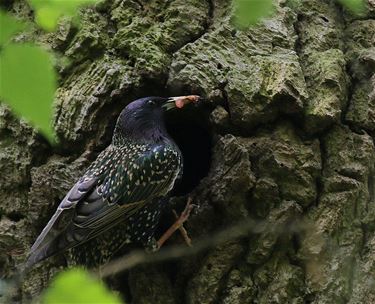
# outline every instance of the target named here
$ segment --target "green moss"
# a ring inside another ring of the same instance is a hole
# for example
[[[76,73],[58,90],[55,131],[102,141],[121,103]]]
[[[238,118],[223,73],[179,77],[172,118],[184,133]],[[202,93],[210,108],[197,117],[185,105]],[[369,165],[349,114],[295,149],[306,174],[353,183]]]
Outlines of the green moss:
[[[257,270],[254,274],[254,282],[260,289],[257,299],[259,303],[286,303],[284,302],[293,303],[304,303],[304,295],[305,293],[303,272],[301,268],[290,264],[287,258],[279,254],[277,254]]]
[[[346,74],[346,63],[342,51],[336,49],[332,49],[324,52],[317,52],[311,53],[308,60],[309,64],[305,67],[306,79],[310,89],[311,95],[306,108],[306,129],[312,133],[319,131],[340,120],[342,111],[346,107],[348,90],[348,80]]]
[[[229,242],[212,250],[202,262],[199,271],[187,285],[187,294],[186,303],[213,303],[217,302],[219,294],[222,292],[222,284],[230,270],[243,251],[242,246],[237,242]]]
[[[321,167],[321,160],[319,144],[316,140],[305,142],[299,138],[294,129],[289,123],[280,123],[273,131],[265,130],[260,130],[259,134],[249,139],[242,139],[249,152],[250,158],[256,171],[256,176],[267,179],[269,181],[261,184],[267,188],[261,192],[269,191],[270,193],[279,194],[278,198],[274,197],[269,202],[265,200],[264,204],[269,203],[271,206],[282,199],[294,201],[304,207],[306,207],[315,201],[317,193],[316,185]],[[255,197],[259,195],[260,189],[256,187],[253,193],[255,202],[257,206],[261,205],[260,199]],[[262,209],[267,209],[271,207],[260,207],[259,213],[263,213]]]

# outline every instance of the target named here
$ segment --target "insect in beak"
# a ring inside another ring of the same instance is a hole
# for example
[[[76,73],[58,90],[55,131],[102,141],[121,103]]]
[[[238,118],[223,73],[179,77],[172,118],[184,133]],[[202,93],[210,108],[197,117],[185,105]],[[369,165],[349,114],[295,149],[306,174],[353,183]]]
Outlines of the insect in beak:
[[[182,108],[188,104],[192,103],[196,105],[201,98],[201,97],[197,95],[186,95],[188,96],[184,96],[170,97],[163,106],[167,111],[172,109],[175,108]]]

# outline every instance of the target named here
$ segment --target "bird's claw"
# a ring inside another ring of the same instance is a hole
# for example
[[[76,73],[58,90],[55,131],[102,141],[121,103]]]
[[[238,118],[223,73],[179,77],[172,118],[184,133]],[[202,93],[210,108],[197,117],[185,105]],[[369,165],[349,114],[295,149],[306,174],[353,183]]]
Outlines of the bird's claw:
[[[157,242],[157,245],[159,249],[170,237],[176,230],[180,230],[181,233],[185,241],[188,246],[191,246],[191,240],[188,235],[186,230],[183,226],[184,222],[186,222],[189,217],[191,212],[196,205],[192,204],[191,203],[192,199],[189,197],[186,205],[182,213],[181,213],[179,217],[177,213],[174,209],[173,211],[174,213],[176,218],[176,222],[167,230]]]
[[[192,210],[194,209],[195,205],[191,204],[192,199],[189,197],[186,205],[183,211],[178,219],[178,220],[181,224],[182,225],[189,217]]]

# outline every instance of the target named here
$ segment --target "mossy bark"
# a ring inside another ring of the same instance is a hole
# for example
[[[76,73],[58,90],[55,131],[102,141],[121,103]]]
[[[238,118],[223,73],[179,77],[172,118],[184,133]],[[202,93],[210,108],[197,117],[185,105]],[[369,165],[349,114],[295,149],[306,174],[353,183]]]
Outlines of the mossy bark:
[[[194,241],[247,218],[260,223],[263,228],[248,232],[247,237],[227,242],[198,255],[172,262],[132,269],[110,286],[119,289],[130,303],[375,303],[375,3],[369,0],[367,13],[360,17],[353,17],[333,0],[278,1],[276,15],[254,27],[241,31],[231,25],[232,8],[228,0],[183,0],[163,1],[107,0],[96,7],[81,10],[81,28],[63,19],[57,31],[47,34],[33,28],[19,36],[18,40],[36,40],[54,50],[59,77],[53,124],[59,139],[59,145],[52,149],[26,122],[16,120],[4,105],[0,105],[0,272],[3,277],[10,277],[66,192],[83,170],[109,142],[116,117],[124,106],[137,97],[153,95],[199,94],[207,98],[213,109],[210,118],[213,134],[212,162],[208,174],[190,194],[200,207],[186,225]],[[24,303],[40,294],[63,264],[61,257],[54,257],[37,266],[26,278],[18,300]],[[24,1],[9,1],[7,8],[24,18],[29,18],[30,12]]]

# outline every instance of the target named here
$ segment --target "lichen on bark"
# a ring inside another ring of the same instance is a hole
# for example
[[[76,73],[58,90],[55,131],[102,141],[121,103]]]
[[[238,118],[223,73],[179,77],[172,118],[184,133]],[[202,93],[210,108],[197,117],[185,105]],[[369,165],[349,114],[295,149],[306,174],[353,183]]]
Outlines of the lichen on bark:
[[[109,142],[117,115],[126,104],[139,96],[201,93],[212,107],[209,120],[212,144],[210,169],[190,195],[199,207],[186,225],[194,243],[242,220],[254,221],[257,226],[246,235],[183,259],[134,268],[108,282],[131,303],[375,303],[375,298],[375,63],[375,9],[373,1],[368,1],[368,12],[360,17],[353,16],[334,1],[313,0],[293,1],[277,1],[275,15],[248,30],[238,30],[231,23],[232,6],[227,0],[152,1],[118,0],[103,2],[96,7],[83,9],[80,28],[64,18],[56,32],[47,34],[33,28],[19,36],[18,40],[35,40],[55,50],[59,87],[54,105],[54,125],[60,144],[52,149],[26,122],[15,119],[4,105],[0,109],[0,199],[0,255],[1,275],[9,278],[24,259],[28,249],[66,192],[83,170]],[[59,256],[37,265],[27,277],[17,299],[26,302],[40,293],[66,262]],[[25,1],[9,1],[7,8],[22,17],[31,17]],[[177,235],[170,242],[182,242]]]

